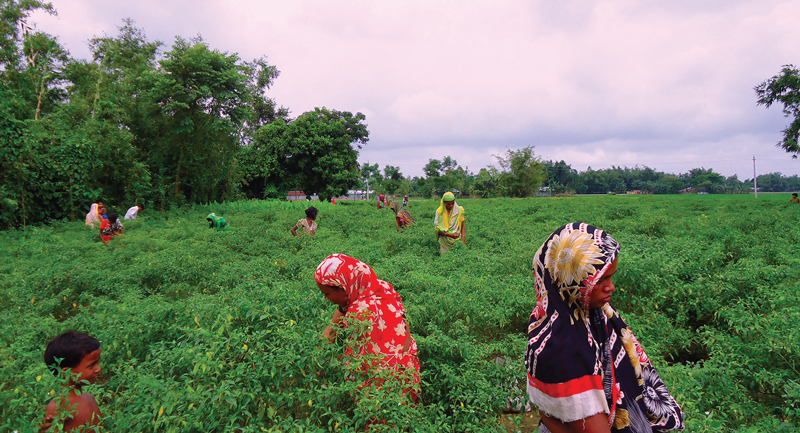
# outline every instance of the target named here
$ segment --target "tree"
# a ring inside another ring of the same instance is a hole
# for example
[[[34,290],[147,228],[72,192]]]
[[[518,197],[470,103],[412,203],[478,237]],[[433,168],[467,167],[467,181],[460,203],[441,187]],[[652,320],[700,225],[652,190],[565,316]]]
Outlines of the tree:
[[[713,169],[696,168],[691,170],[686,175],[688,182],[691,186],[699,191],[711,193],[720,193],[724,191],[725,185],[725,177],[720,174],[713,171]]]
[[[502,188],[499,181],[500,173],[495,166],[489,166],[480,170],[471,188],[470,193],[481,198],[491,198],[500,195]]]
[[[783,112],[785,117],[793,117],[794,119],[787,128],[783,130],[783,139],[776,144],[796,159],[800,151],[798,140],[800,136],[800,71],[792,64],[784,65],[781,73],[757,85],[754,89],[758,97],[757,104],[768,107],[777,102],[783,104]]]
[[[578,174],[576,170],[562,160],[558,162],[548,161],[543,162],[546,177],[545,181],[553,192],[560,193],[577,190],[577,186]]]
[[[423,171],[425,174],[426,178],[431,179],[440,176],[440,171],[442,168],[442,163],[437,159],[429,159],[429,162],[423,167]]]
[[[237,132],[248,115],[246,107],[248,94],[246,87],[247,76],[243,73],[238,56],[213,50],[199,37],[190,41],[177,37],[172,49],[160,63],[162,73],[154,75],[150,91],[147,96],[156,103],[157,111],[149,113],[152,121],[158,125],[158,135],[153,138],[149,154],[153,156],[153,163],[160,168],[159,184],[172,186],[172,200],[179,203],[185,200],[196,202],[231,199],[235,183],[233,166],[235,154],[238,150]]]
[[[267,190],[275,190],[278,196],[284,196],[290,190],[301,190],[310,195],[316,193],[323,201],[346,193],[348,189],[358,186],[362,178],[362,172],[357,162],[358,151],[368,140],[368,132],[364,115],[360,113],[355,114],[328,109],[324,107],[305,113],[292,122],[286,122],[281,119],[264,126],[257,131],[252,152],[263,152],[262,160],[267,165],[261,172],[266,176],[265,183]]]
[[[159,112],[155,100],[150,96],[151,86],[159,72],[156,57],[163,44],[159,41],[148,41],[143,30],[135,27],[132,19],[125,19],[116,37],[97,37],[90,40],[89,45],[93,53],[94,63],[73,62],[67,70],[68,79],[74,84],[70,88],[70,104],[78,105],[77,109],[91,114],[88,122],[93,124],[95,129],[109,128],[108,133],[101,137],[98,155],[105,163],[104,169],[94,177],[98,187],[102,187],[104,199],[108,201],[147,204],[164,197],[166,193],[159,194],[153,184],[153,177],[159,173],[160,166],[156,165],[152,145],[162,133],[162,122],[154,122],[152,116],[146,114]]]
[[[418,190],[422,196],[437,196],[442,194],[447,191],[460,192],[464,192],[469,191],[475,176],[466,169],[459,166],[456,160],[449,156],[445,156],[442,160],[432,159],[423,167],[423,171],[426,175],[425,182],[421,184]]]
[[[381,184],[383,191],[387,194],[396,194],[398,189],[399,189],[404,178],[399,168],[391,165],[386,165],[384,169],[384,173],[383,178]]]
[[[246,90],[250,97],[244,98],[248,109],[247,116],[240,129],[239,135],[241,145],[251,144],[256,131],[261,127],[274,121],[279,118],[288,120],[289,110],[283,107],[277,108],[274,99],[266,97],[266,93],[280,74],[276,66],[268,64],[266,58],[262,57],[249,62],[243,62],[243,72],[247,75]]]
[[[532,145],[519,150],[507,150],[505,158],[497,155],[494,156],[502,168],[500,176],[500,182],[511,197],[528,197],[533,195],[541,186],[544,180],[544,165],[534,154]]]

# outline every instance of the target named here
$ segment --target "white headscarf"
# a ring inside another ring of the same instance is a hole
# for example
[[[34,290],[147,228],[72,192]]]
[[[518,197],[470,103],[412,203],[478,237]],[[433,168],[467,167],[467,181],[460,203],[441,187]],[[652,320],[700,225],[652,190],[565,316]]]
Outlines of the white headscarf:
[[[88,214],[87,212],[86,219],[86,224],[94,228],[94,223],[100,223],[101,219],[98,213],[98,207],[97,203],[93,203]]]

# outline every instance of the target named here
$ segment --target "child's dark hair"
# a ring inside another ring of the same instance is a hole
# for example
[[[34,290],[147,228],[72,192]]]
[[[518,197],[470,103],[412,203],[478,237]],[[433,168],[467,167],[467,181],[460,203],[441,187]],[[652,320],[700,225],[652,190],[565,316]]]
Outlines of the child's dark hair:
[[[68,331],[57,336],[51,340],[46,349],[44,355],[44,359],[47,366],[49,366],[54,375],[58,376],[61,368],[65,367],[70,368],[77,367],[86,355],[99,349],[101,343],[96,339],[86,334],[76,331]],[[61,359],[60,365],[56,359],[57,358]]]
[[[311,206],[305,210],[305,215],[306,213],[307,218],[315,218],[318,213],[318,211],[315,207]]]
[[[798,197],[798,193],[792,193],[793,198],[794,197]]]
[[[107,215],[110,223],[114,223],[118,218],[118,216],[116,212],[111,212]]]

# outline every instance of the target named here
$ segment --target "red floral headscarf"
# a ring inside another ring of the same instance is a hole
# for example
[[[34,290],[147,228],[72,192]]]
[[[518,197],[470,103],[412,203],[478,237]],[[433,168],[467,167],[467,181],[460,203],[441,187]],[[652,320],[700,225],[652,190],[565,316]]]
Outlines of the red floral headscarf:
[[[341,288],[346,291],[348,298],[348,310],[359,302],[373,296],[393,298],[401,312],[404,313],[400,296],[388,282],[378,279],[371,267],[365,263],[343,254],[334,254],[327,257],[317,268],[315,272],[315,281],[321,284]]]

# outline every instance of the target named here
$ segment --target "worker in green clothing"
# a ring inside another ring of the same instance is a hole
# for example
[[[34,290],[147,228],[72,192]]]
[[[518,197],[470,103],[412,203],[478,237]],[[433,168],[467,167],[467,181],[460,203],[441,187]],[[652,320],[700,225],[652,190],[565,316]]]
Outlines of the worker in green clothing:
[[[217,217],[214,213],[210,213],[206,218],[209,222],[209,228],[212,228],[218,231],[224,230],[227,231],[229,227],[228,222],[222,217]]]

